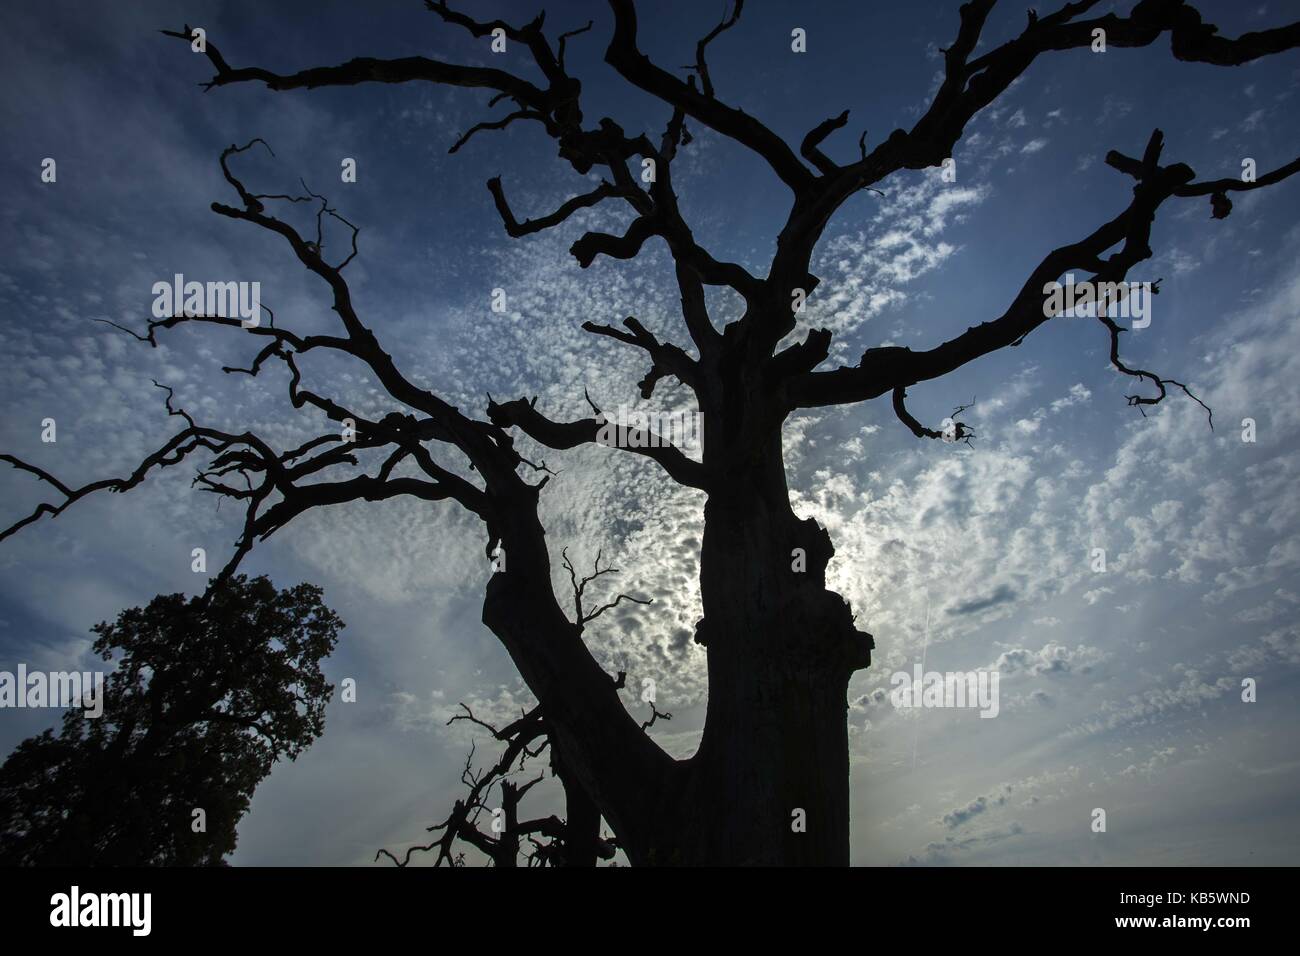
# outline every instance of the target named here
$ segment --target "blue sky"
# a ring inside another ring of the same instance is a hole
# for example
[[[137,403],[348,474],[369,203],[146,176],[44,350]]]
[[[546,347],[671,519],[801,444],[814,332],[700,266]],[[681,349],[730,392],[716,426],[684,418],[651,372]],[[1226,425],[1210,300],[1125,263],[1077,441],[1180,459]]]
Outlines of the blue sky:
[[[1205,199],[1166,202],[1151,235],[1155,255],[1129,278],[1162,282],[1149,326],[1124,337],[1132,362],[1187,382],[1216,411],[1214,432],[1197,405],[1176,395],[1144,417],[1124,403],[1131,384],[1107,367],[1105,331],[1087,320],[1054,319],[1022,344],[908,392],[911,412],[931,426],[973,397],[974,447],[917,441],[881,402],[792,417],[786,431],[791,489],[799,511],[826,524],[838,549],[830,575],[877,638],[876,662],[851,684],[853,862],[965,864],[1295,863],[1299,857],[1300,513],[1292,493],[1300,473],[1299,185],[1292,181],[1238,197],[1231,217],[1213,222]],[[74,483],[126,471],[175,430],[150,379],[175,387],[178,403],[207,424],[254,429],[285,445],[320,428],[288,405],[282,376],[223,376],[221,364],[245,364],[254,351],[241,337],[181,328],[154,351],[93,320],[144,326],[154,282],[174,275],[258,281],[279,325],[313,332],[330,327],[325,289],[291,261],[281,242],[207,209],[232,197],[216,162],[222,147],[261,135],[276,152],[236,160],[258,192],[292,191],[299,175],[361,227],[361,257],[347,269],[359,310],[409,376],[466,408],[527,394],[556,419],[581,413],[585,386],[604,407],[633,402],[644,369],[629,352],[578,327],[637,314],[648,327],[683,342],[668,258],[660,245],[630,264],[601,260],[583,272],[566,251],[586,227],[616,228],[623,214],[595,209],[540,237],[507,239],[483,183],[499,174],[521,219],[586,188],[537,127],[482,134],[453,157],[446,148],[486,112],[486,94],[424,85],[370,86],[277,94],[249,85],[201,93],[207,61],[156,30],[201,24],[230,61],[287,71],[362,56],[424,55],[487,64],[489,50],[407,0],[366,5],[135,4],[114,9],[55,2],[14,11],[3,38],[0,167],[8,255],[0,266],[4,417],[0,445]],[[1232,69],[1176,62],[1163,40],[1147,49],[1048,54],[966,130],[952,184],[932,170],[902,174],[846,203],[821,244],[804,324],[835,329],[834,361],[852,364],[871,345],[927,346],[1001,313],[1046,250],[1084,236],[1127,205],[1132,182],[1102,163],[1108,149],[1139,155],[1154,127],[1165,131],[1165,161],[1188,162],[1202,180],[1237,175],[1246,156],[1265,171],[1295,158],[1300,53]],[[280,765],[256,795],[234,863],[368,864],[378,846],[404,847],[451,806],[470,734],[443,724],[458,700],[505,717],[530,699],[480,618],[483,530],[453,507],[398,501],[307,514],[256,551],[245,566],[282,584],[316,581],[349,626],[326,672],[358,680],[358,703],[330,705],[325,736],[295,764]],[[717,93],[793,140],[847,107],[851,121],[824,148],[842,161],[920,116],[958,23],[954,3],[755,3],[709,53]],[[225,556],[237,532],[237,511],[191,491],[186,469],[154,478],[130,495],[90,500],[0,547],[0,668],[90,666],[89,625],[162,592],[198,590],[190,549]],[[656,602],[609,615],[587,636],[603,664],[654,680],[673,721],[653,731],[671,753],[691,753],[707,695],[702,651],[684,638],[699,616],[696,561],[702,500],[637,460],[591,448],[541,456],[563,469],[543,498],[551,543],[590,561],[602,546],[622,570],[620,586]],[[749,153],[696,126],[673,174],[688,222],[713,253],[765,273],[788,193]],[[596,20],[592,33],[570,41],[569,69],[583,79],[586,117],[613,116],[628,130],[661,130],[666,109],[623,83],[601,60],[610,25],[604,4],[571,2],[548,10],[551,33]],[[1002,713],[895,711],[883,697],[891,673],[924,657],[930,670],[1000,669]],[[686,63],[722,5],[681,3],[642,12],[643,48],[665,66]],[[1294,7],[1277,3],[1197,5],[1228,36],[1294,20]],[[367,411],[389,411],[379,390],[354,367],[312,360],[305,373]],[[54,712],[0,711],[0,750],[56,721]],[[44,494],[27,475],[0,472],[0,494],[15,519]],[[1024,5],[1007,4],[991,17],[984,36],[999,42],[1023,28]],[[530,20],[531,4],[483,4],[474,13]],[[714,322],[735,317],[735,301],[712,298]],[[1258,703],[1240,702],[1241,678],[1258,679]],[[682,388],[661,387],[656,405],[684,403]],[[343,157],[357,159],[358,182],[338,181]],[[44,417],[58,421],[58,443],[39,442]],[[1092,808],[1107,809],[1108,833],[1089,830]],[[807,30],[808,52],[790,52],[791,28]],[[42,158],[57,159],[58,182],[40,182]],[[489,310],[491,289],[507,290],[506,314]],[[1092,548],[1107,549],[1107,572],[1090,569]],[[1240,440],[1245,417],[1257,421],[1258,441]]]

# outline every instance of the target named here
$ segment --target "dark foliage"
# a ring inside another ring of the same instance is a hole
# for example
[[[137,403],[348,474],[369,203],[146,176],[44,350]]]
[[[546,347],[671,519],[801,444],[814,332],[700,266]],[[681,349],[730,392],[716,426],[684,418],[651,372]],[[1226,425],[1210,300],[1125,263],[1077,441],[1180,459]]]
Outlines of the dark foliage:
[[[333,650],[342,622],[321,600],[321,588],[306,584],[278,591],[267,578],[238,575],[200,597],[158,595],[148,605],[122,611],[115,622],[95,625],[95,651],[118,666],[105,680],[103,715],[95,720],[76,708],[65,713],[59,735],[50,730],[22,742],[0,768],[0,865],[220,865],[237,844],[236,825],[248,809],[252,793],[281,757],[295,758],[323,732],[325,706],[333,689],[320,670],[320,661]],[[206,832],[195,832],[194,810],[204,810]]]

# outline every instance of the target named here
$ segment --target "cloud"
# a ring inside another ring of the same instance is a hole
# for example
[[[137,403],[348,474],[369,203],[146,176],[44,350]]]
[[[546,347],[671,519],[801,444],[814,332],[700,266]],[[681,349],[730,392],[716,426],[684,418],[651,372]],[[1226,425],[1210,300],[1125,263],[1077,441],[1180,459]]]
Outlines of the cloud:
[[[1017,596],[1015,590],[1008,585],[1000,584],[988,596],[963,602],[947,609],[947,614],[958,615],[964,615],[976,613],[1009,602],[1015,601]]]
[[[1098,648],[1080,644],[1073,648],[1054,641],[1050,641],[1037,651],[1024,648],[1012,648],[1003,652],[990,666],[1005,675],[1024,673],[1037,676],[1047,675],[1062,676],[1073,674],[1088,674],[1099,663],[1107,659],[1109,655]]]
[[[1086,402],[1092,397],[1092,392],[1083,383],[1076,383],[1070,387],[1067,396],[1053,401],[1050,406],[1052,412],[1059,412],[1066,408]]]

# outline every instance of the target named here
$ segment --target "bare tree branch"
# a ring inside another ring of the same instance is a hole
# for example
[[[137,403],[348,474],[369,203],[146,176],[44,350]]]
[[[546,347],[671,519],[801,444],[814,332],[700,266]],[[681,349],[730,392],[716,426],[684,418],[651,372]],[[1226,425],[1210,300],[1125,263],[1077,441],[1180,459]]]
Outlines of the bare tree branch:
[[[615,27],[605,58],[625,79],[720,133],[750,148],[766,161],[781,180],[797,193],[809,185],[814,178],[784,141],[760,121],[677,78],[652,62],[637,46],[637,14],[632,0],[609,0],[615,16]]]
[[[579,631],[584,630],[586,625],[607,611],[617,607],[623,600],[642,605],[648,605],[652,603],[650,599],[640,599],[621,593],[612,601],[600,606],[591,612],[584,609],[583,598],[588,585],[605,575],[619,573],[617,568],[608,566],[601,568],[600,564],[604,551],[598,553],[593,569],[593,573],[579,579],[567,552],[567,548],[562,550],[563,563],[569,575],[574,595],[575,618]]]
[[[1158,207],[1171,196],[1204,194],[1203,189],[1188,190],[1195,173],[1183,163],[1162,167],[1157,164],[1163,144],[1163,133],[1156,129],[1140,162],[1111,153],[1123,170],[1140,178],[1129,207],[1081,241],[1052,250],[1032,273],[1007,311],[999,318],[971,328],[947,342],[921,353],[898,347],[868,349],[857,367],[807,373],[790,379],[789,390],[792,407],[808,407],[865,400],[945,374],[993,351],[1016,344],[1052,317],[1045,308],[1043,287],[1073,267],[1092,270],[1091,283],[1120,283],[1134,265],[1150,257],[1149,234]],[[1129,404],[1138,406],[1158,403],[1166,395],[1165,385],[1175,383],[1152,373],[1117,366],[1122,372],[1152,381],[1159,393],[1154,397],[1129,396]],[[1102,255],[1118,244],[1122,247],[1106,259]],[[1291,163],[1288,175],[1300,169],[1300,163]],[[1113,347],[1118,332],[1111,331]],[[1269,174],[1272,181],[1282,178]]]
[[[580,209],[592,207],[603,200],[620,194],[619,190],[610,183],[603,181],[591,192],[569,199],[554,212],[538,218],[518,222],[510,208],[504,194],[499,177],[493,177],[487,184],[508,234],[514,238],[542,231],[563,222]]]
[[[735,0],[730,17],[724,15],[723,19],[705,36],[697,43],[694,70],[700,81],[700,85],[704,95],[711,98],[715,96],[714,88],[709,74],[706,59],[706,47],[723,32],[734,26],[738,21],[742,13],[744,0]]]
[[[488,408],[489,418],[502,428],[517,426],[530,437],[547,447],[558,450],[566,450],[585,444],[598,444],[600,432],[607,422],[602,417],[566,422],[552,421],[536,410],[534,401],[517,400],[503,403],[490,402]],[[655,460],[677,483],[705,490],[707,481],[704,465],[691,459],[661,436],[638,432],[636,442],[617,446],[621,450]]]
[[[970,408],[973,403],[959,406],[954,409],[950,417],[951,427],[940,431],[927,428],[911,415],[905,406],[906,390],[900,386],[893,390],[892,397],[893,408],[898,418],[919,438],[942,439],[949,442],[961,441],[969,445],[974,433],[965,423],[956,420],[956,416]]]

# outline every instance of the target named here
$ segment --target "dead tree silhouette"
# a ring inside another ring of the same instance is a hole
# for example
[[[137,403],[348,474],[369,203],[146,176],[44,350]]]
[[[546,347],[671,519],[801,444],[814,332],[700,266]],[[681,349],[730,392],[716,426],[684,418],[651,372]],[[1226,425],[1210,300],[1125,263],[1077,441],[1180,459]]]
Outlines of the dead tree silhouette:
[[[437,835],[429,844],[409,847],[400,859],[386,848],[378,851],[375,859],[385,856],[402,868],[410,864],[414,853],[435,852],[434,865],[464,866],[464,852],[457,849],[459,842],[478,848],[496,867],[516,867],[522,855],[527,866],[594,866],[598,859],[612,860],[617,851],[617,840],[599,836],[600,812],[582,793],[566,793],[566,820],[552,816],[521,820],[518,806],[529,790],[545,778],[542,772],[521,784],[508,778],[525,773],[528,761],[541,756],[549,742],[540,707],[534,707],[501,729],[476,718],[468,705],[460,704],[464,712],[454,715],[448,722],[469,721],[487,730],[497,740],[506,743],[501,756],[488,769],[474,770],[475,747],[470,749],[461,778],[468,789],[467,797],[456,800],[449,815],[440,823],[426,828]],[[556,752],[552,752],[552,768],[563,781]],[[493,801],[490,796],[496,786],[501,795]],[[487,830],[479,823],[487,814]]]
[[[610,117],[586,124],[580,82],[565,69],[565,46],[594,24],[547,38],[542,15],[524,26],[475,19],[438,1],[426,4],[434,15],[474,37],[502,36],[526,49],[542,78],[537,83],[504,70],[417,57],[366,58],[284,74],[259,66],[235,67],[208,41],[205,53],[215,71],[205,89],[257,82],[276,92],[372,82],[425,82],[487,90],[513,110],[472,126],[454,145],[520,121],[539,122],[575,173],[603,172],[599,185],[536,218],[518,219],[498,177],[486,184],[507,232],[517,238],[559,226],[577,210],[605,203],[625,206],[631,218],[622,235],[588,231],[570,249],[581,268],[600,256],[632,260],[652,239],[662,240],[672,257],[688,347],[660,339],[632,316],[619,327],[587,321],[586,330],[643,353],[650,368],[638,387],[646,399],[666,376],[693,390],[705,422],[702,458],[659,443],[609,451],[649,457],[673,479],[706,495],[700,574],[703,613],[694,637],[707,651],[709,695],[702,741],[690,760],[673,760],[655,744],[620,701],[616,681],[598,665],[556,596],[538,502],[551,476],[515,450],[512,428],[553,450],[595,443],[602,419],[554,420],[527,398],[488,402],[482,419],[407,379],[355,308],[343,270],[357,253],[356,230],[321,198],[318,219],[334,217],[352,229],[351,253],[335,265],[322,258],[319,233],[310,239],[268,211],[277,198],[251,192],[230,168],[243,146],[225,150],[220,164],[238,202],[212,204],[216,214],[281,235],[298,262],[328,285],[341,327],[337,335],[301,335],[269,325],[247,330],[265,343],[245,372],[256,375],[272,358],[288,366],[290,402],[357,425],[357,441],[344,445],[335,432],[281,452],[256,435],[204,428],[180,410],[185,427],[128,476],[73,488],[35,467],[8,457],[63,495],[13,526],[6,535],[97,490],[123,491],[199,450],[213,456],[197,480],[207,490],[245,503],[246,520],[226,575],[252,547],[310,509],[343,502],[403,497],[455,502],[483,520],[490,554],[500,546],[509,564],[487,584],[482,620],[500,640],[538,701],[568,800],[568,824],[595,840],[603,816],[633,864],[846,864],[850,858],[846,689],[851,673],[870,664],[873,638],[856,627],[848,603],[824,584],[833,548],[828,532],[791,509],[782,449],[782,423],[796,410],[862,402],[888,395],[901,421],[920,438],[941,437],[906,411],[906,390],[1022,340],[1049,319],[1041,290],[1068,270],[1084,271],[1094,283],[1118,282],[1149,256],[1152,221],[1166,200],[1210,196],[1213,217],[1228,215],[1230,192],[1261,188],[1296,173],[1300,159],[1250,181],[1198,181],[1187,164],[1161,162],[1163,135],[1155,130],[1139,159],[1111,151],[1106,162],[1134,182],[1127,202],[1076,240],[1047,252],[1001,314],[929,348],[869,347],[854,366],[824,368],[833,333],[815,328],[786,345],[798,322],[791,302],[819,285],[809,266],[820,236],[846,200],[899,172],[941,166],[972,120],[1045,54],[1088,47],[1101,29],[1110,48],[1149,47],[1166,36],[1177,60],[1235,66],[1300,46],[1300,23],[1226,39],[1182,0],[1140,0],[1127,15],[1087,16],[1097,0],[1076,0],[1042,16],[1032,11],[1021,34],[974,55],[994,0],[962,3],[956,37],[943,51],[943,79],[920,119],[869,148],[864,133],[852,162],[837,161],[823,147],[848,121],[847,111],[815,124],[795,149],[758,118],[726,103],[709,72],[707,48],[740,20],[741,3],[696,45],[694,64],[682,80],[639,49],[634,0],[608,0],[613,25],[604,58],[625,81],[664,104],[668,117],[658,133],[627,131]],[[688,124],[701,124],[757,155],[790,194],[789,210],[764,277],[710,254],[693,235],[673,192],[673,161],[690,140]],[[323,349],[361,362],[404,410],[373,421],[304,385],[299,360]],[[1102,313],[1113,367],[1136,381],[1131,406],[1155,405],[1183,383],[1122,361],[1120,325]],[[743,300],[743,316],[719,329],[706,306],[706,286],[729,290]],[[238,319],[179,315],[151,322],[139,338],[156,345],[158,333],[194,321],[238,327]],[[326,479],[356,465],[360,449],[388,453],[377,473]],[[472,482],[438,460],[460,455],[472,469]],[[808,832],[791,832],[793,809],[805,812]],[[648,162],[656,174],[646,188],[633,171]],[[393,475],[399,463],[419,469],[420,478]],[[806,555],[806,571],[792,571],[793,553]],[[191,29],[164,32],[189,44]]]

